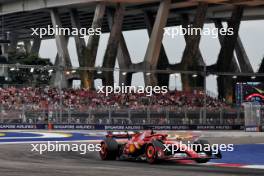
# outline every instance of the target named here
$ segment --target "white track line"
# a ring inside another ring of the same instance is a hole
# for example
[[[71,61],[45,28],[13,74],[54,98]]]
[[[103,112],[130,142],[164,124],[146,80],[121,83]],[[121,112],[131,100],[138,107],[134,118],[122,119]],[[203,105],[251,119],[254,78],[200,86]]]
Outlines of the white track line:
[[[10,139],[37,139],[41,138],[39,139],[48,138],[64,138],[69,136],[66,134],[55,133],[51,133],[35,132],[21,132],[19,133],[30,134],[35,134],[40,135],[42,136],[26,137],[0,137],[0,143],[1,141],[1,140]]]
[[[242,168],[246,168],[255,169],[264,169],[264,165],[245,165],[247,166],[242,166]]]
[[[255,169],[262,169],[260,170],[264,169],[264,165],[242,165],[241,163],[241,166],[235,166],[236,164],[240,165],[239,163],[235,163],[231,164],[227,163],[219,163],[210,162],[203,164],[199,164],[202,165],[214,166],[219,167],[227,167],[240,168]]]

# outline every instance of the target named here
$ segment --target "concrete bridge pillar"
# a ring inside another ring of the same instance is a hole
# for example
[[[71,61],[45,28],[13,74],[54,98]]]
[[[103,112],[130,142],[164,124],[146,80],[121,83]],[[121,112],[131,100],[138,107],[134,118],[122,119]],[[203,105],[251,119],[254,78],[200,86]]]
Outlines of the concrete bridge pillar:
[[[199,63],[202,60],[201,55],[199,48],[201,37],[200,33],[197,33],[197,34],[186,36],[186,47],[183,54],[181,65],[181,70],[186,70],[184,71],[193,70],[198,70],[199,68]],[[197,9],[196,15],[194,19],[194,21],[191,27],[189,28],[198,28],[203,29],[204,24],[206,17],[208,5],[206,2],[200,2]],[[182,81],[182,86],[184,91],[192,91],[192,89],[198,85],[203,85],[202,81],[198,81],[202,78],[196,77],[200,79],[198,80],[193,80],[192,75],[183,74],[181,75]]]
[[[227,70],[225,71],[240,72],[239,68],[239,64],[236,59],[234,54],[232,54],[232,59],[230,60],[228,65],[227,66],[229,67],[222,67]],[[215,23],[216,29],[217,27],[219,31],[222,27],[223,29],[223,25],[221,20],[216,20]],[[225,44],[224,45],[225,39],[226,36],[222,36],[219,32],[219,41],[222,48]],[[215,68],[217,71],[217,65],[216,63]]]
[[[62,68],[69,67],[71,67],[71,63],[70,58],[68,51],[67,44],[65,36],[59,35],[55,35],[55,39],[58,53],[58,59],[57,64],[55,61],[56,66],[61,69],[57,69],[55,75],[55,76],[53,80],[53,86],[55,87],[59,87],[64,88],[68,87],[66,78],[64,72]],[[60,17],[57,9],[51,9],[50,12],[52,24],[55,29],[56,25],[58,28],[62,28],[62,25]]]
[[[241,71],[241,72],[248,73],[252,73],[254,72],[252,66],[250,62],[247,54],[244,47],[240,37],[238,35],[237,41],[237,45],[236,43],[235,49],[237,57]]]
[[[79,63],[79,67],[86,67],[85,62],[85,53],[84,53],[86,46],[84,38],[84,36],[80,36],[80,34],[74,36],[75,44],[77,52],[78,61]],[[70,11],[71,23],[73,28],[80,29],[81,27],[81,25],[78,12],[76,9],[71,9]],[[81,84],[82,87],[89,88],[90,86],[88,81],[88,77],[87,76],[88,70],[80,70],[80,74]]]
[[[34,38],[32,39],[34,40],[23,40],[24,48],[26,53],[31,54],[33,54],[38,55],[39,53],[41,43],[41,39],[37,37],[36,37]]]
[[[171,0],[165,0],[160,3],[160,4],[156,17],[151,34],[145,57],[144,60],[146,68],[145,69],[150,71],[152,70],[156,70],[159,62],[161,49],[162,47],[162,41],[164,33],[164,27],[166,26],[168,17],[170,10]],[[147,73],[149,74],[145,74],[145,85],[148,86],[154,86],[158,85],[158,80],[157,76],[153,73]],[[147,25],[150,26],[152,25]]]
[[[199,47],[198,46],[197,52],[195,58],[192,58],[188,63],[188,67],[190,67],[190,70],[203,71],[206,64],[205,63],[201,52]],[[202,88],[204,91],[204,83],[205,83],[204,79],[205,79],[204,75],[196,75],[198,76],[194,78],[192,75],[186,75],[186,77],[183,76],[182,79],[183,82],[185,78],[187,78],[191,84],[189,87],[191,88],[190,90],[194,88]],[[188,29],[188,25],[191,25],[191,23],[189,19],[188,15],[183,15],[182,18],[183,18],[183,22],[182,26],[184,29]],[[190,34],[189,36],[188,33],[184,36],[186,44],[190,41],[188,40],[193,40],[191,39],[190,38]],[[185,62],[183,62],[178,66],[184,67]],[[186,80],[185,82],[187,82]],[[188,89],[187,91],[189,91]],[[183,88],[184,90],[184,87]]]
[[[35,37],[33,40],[33,43],[30,50],[31,54],[39,55],[39,52],[41,44],[41,39],[39,37]]]
[[[0,44],[1,48],[1,55],[5,56],[9,56],[8,55],[9,44],[7,43],[2,43]],[[5,33],[3,37],[3,40],[9,40],[10,39],[9,34],[10,33]]]
[[[125,70],[129,69],[132,64],[129,52],[123,34],[121,34],[120,39],[118,52],[117,57],[119,65],[120,68]],[[132,82],[132,79],[133,73],[131,72],[124,71],[126,72],[120,71],[119,74],[119,85],[121,86],[123,83],[126,86],[130,86]]]
[[[8,47],[9,49],[8,44],[2,44],[0,45],[1,47],[1,55],[7,56],[8,54]]]
[[[17,36],[18,38],[17,34],[13,33],[9,33],[9,37],[10,43],[8,47],[8,53],[12,52],[16,52],[17,50],[18,39]]]
[[[264,73],[264,56],[261,63],[261,64],[259,68],[258,73]],[[264,77],[259,77],[261,78],[257,78],[262,82],[264,82]]]
[[[94,67],[98,50],[100,35],[90,35],[88,41],[86,48],[82,51],[83,53],[84,58],[82,62],[80,63],[82,63],[84,67]],[[104,18],[106,6],[105,3],[101,2],[99,3],[98,3],[96,7],[92,24],[92,28],[94,29],[98,28],[102,28],[103,18]],[[83,88],[94,89],[94,71],[90,70],[86,70],[88,71],[83,71],[83,73],[81,75],[81,80]]]
[[[117,59],[119,66],[119,67],[121,70],[119,73],[119,83],[120,87],[122,85],[129,86],[131,85],[132,77],[133,73],[125,71],[126,70],[128,70],[132,64],[131,59],[126,43],[123,33],[121,31],[120,35],[119,44],[117,55]],[[114,19],[114,13],[112,10],[108,10],[107,16],[109,28],[111,32],[112,28]]]
[[[116,6],[113,21],[113,25],[112,25],[110,34],[106,50],[104,57],[103,64],[103,68],[112,69],[114,69],[120,41],[122,31],[122,27],[125,9],[124,9],[123,5],[122,5],[118,3]],[[103,74],[103,85],[107,86],[112,85],[114,85],[114,78],[113,71],[104,71]]]
[[[258,72],[260,73],[264,73],[264,58],[263,58],[260,66]]]
[[[24,40],[23,42],[25,51],[26,53],[30,53],[31,47],[31,41],[29,40]]]
[[[239,69],[237,69],[237,64],[235,64],[233,55],[237,42],[241,20],[243,16],[243,8],[242,6],[238,6],[234,8],[231,19],[228,23],[228,28],[233,28],[234,34],[235,35],[227,35],[223,38],[222,45],[217,62],[216,69],[217,67],[217,71],[222,72],[235,72]],[[224,99],[228,102],[232,102],[234,97],[234,80],[229,76],[220,76],[217,78],[218,86],[219,97]]]
[[[168,68],[169,62],[165,49],[163,44],[161,42],[160,52],[157,65],[157,69],[160,70],[166,70]],[[147,27],[148,34],[151,38],[151,34],[153,30],[153,28],[155,21],[154,14],[150,12],[146,11],[145,13],[144,11],[144,16]],[[151,76],[156,77],[155,79],[157,79],[159,87],[160,86],[169,86],[169,80],[170,74],[165,74],[157,73],[159,74],[155,74]]]

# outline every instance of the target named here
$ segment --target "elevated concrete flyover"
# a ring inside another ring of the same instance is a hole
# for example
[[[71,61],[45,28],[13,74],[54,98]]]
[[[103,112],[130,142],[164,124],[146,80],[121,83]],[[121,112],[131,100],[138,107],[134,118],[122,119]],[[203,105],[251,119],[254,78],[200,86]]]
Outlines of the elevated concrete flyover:
[[[103,67],[109,69],[113,69],[117,60],[121,70],[134,70],[129,71],[125,74],[120,74],[120,84],[131,85],[132,75],[137,72],[147,70],[144,75],[146,85],[168,85],[170,72],[161,74],[157,73],[151,74],[145,74],[154,70],[191,71],[200,71],[204,69],[222,72],[236,72],[253,73],[253,70],[239,36],[240,23],[244,20],[257,20],[264,19],[264,0],[103,0],[11,0],[0,0],[0,18],[1,24],[0,33],[4,39],[8,32],[9,45],[5,43],[1,44],[2,53],[16,50],[17,41],[23,41],[27,50],[33,53],[38,53],[41,40],[46,39],[55,38],[58,52],[55,64],[60,68],[67,67],[71,67],[71,61],[67,47],[69,36],[45,36],[41,39],[37,37],[33,37],[31,28],[47,28],[48,25],[69,28],[73,27],[78,28],[102,28],[102,32],[109,32],[110,35],[106,51],[104,56]],[[170,66],[162,41],[165,27],[182,25],[185,29],[190,23],[194,27],[202,29],[205,23],[213,23],[218,29],[223,27],[222,22],[227,22],[229,28],[234,28],[234,35],[230,36],[218,36],[222,47],[216,64],[210,66],[206,66],[199,48],[201,35],[185,36],[186,45],[181,62]],[[147,29],[150,39],[144,59],[142,63],[134,64],[130,57],[122,31],[131,31],[139,29]],[[74,36],[75,40],[80,67],[93,68],[95,64],[99,43],[100,36],[90,36],[87,45],[80,36]],[[101,75],[94,73],[94,70],[83,70],[79,72],[82,85],[87,88],[94,88],[93,82],[95,78],[101,78],[106,86],[113,84],[113,71],[103,71]],[[220,76],[218,80],[219,95],[227,100],[232,100],[232,87],[232,81],[230,77]],[[204,75],[200,75],[196,82],[190,80],[190,76],[182,74],[183,90],[189,90],[198,86],[204,86],[203,81]],[[66,86],[65,75],[61,76],[63,71],[58,69],[52,80],[55,86],[61,85]]]
[[[75,8],[78,9],[81,24],[85,27],[91,25],[95,7],[98,2],[103,2],[103,0],[59,0],[0,0],[0,14],[4,17],[4,21],[5,31],[17,31],[20,39],[31,38],[29,34],[33,33],[30,27],[45,27],[52,24],[48,9],[55,8],[59,8],[60,16],[64,27],[71,27],[69,9]],[[230,18],[232,11],[233,5],[246,5],[244,12],[243,20],[249,20],[264,19],[264,2],[261,0],[239,0],[235,1],[231,0],[204,0],[203,2],[209,2],[209,7],[207,11],[207,22],[211,22],[211,20],[220,18],[224,20]],[[155,14],[159,6],[160,0],[104,0],[109,8],[119,2],[125,4],[126,8],[126,12],[123,27],[123,31],[129,30],[142,29],[146,28],[144,17],[144,11],[151,11]],[[186,0],[172,0],[171,7],[170,5],[171,12],[168,18],[168,22],[167,26],[173,26],[178,25],[182,22],[181,15],[184,14],[188,14],[193,19],[199,0],[194,0],[190,1]],[[103,25],[104,32],[109,32],[107,21],[105,18]]]

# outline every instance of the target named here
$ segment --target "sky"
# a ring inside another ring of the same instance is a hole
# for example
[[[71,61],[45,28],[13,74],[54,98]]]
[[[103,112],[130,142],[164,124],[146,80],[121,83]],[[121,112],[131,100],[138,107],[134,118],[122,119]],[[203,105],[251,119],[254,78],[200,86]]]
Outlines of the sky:
[[[251,63],[253,67],[254,71],[257,71],[264,55],[264,20],[259,20],[257,21],[247,21],[241,23],[240,32],[240,36]],[[143,61],[148,44],[149,38],[146,30],[137,30],[133,31],[123,32],[128,48],[133,63],[137,63]],[[165,35],[163,40],[163,44],[169,60],[171,64],[179,63],[181,60],[183,52],[185,48],[185,41],[183,36],[177,36],[175,39]],[[220,49],[220,44],[218,39],[211,36],[202,36],[200,45],[200,49],[203,57],[207,65],[214,64],[217,60]],[[40,56],[44,58],[50,58],[53,63],[57,52],[56,46],[54,38],[53,40],[46,40],[42,41],[40,51]],[[96,66],[101,66],[109,35],[108,33],[101,35],[99,47],[96,62]],[[75,45],[74,38],[70,38],[69,44],[68,46],[69,52],[73,66],[78,66],[78,62]],[[207,76],[207,90],[217,95],[217,91],[216,78],[213,76]],[[181,90],[181,84],[180,77],[176,78],[176,75],[171,75],[169,88],[172,90],[175,89],[175,82],[177,90]],[[139,86],[144,86],[143,73],[137,73],[133,74],[132,85]],[[207,24],[203,27],[213,29],[215,25],[211,24]],[[95,84],[97,86],[101,85],[101,81],[97,80],[96,79]],[[118,82],[118,73],[115,73],[115,81]],[[74,86],[78,85],[77,81]],[[86,37],[87,42],[88,37]],[[118,64],[115,65],[118,67]]]

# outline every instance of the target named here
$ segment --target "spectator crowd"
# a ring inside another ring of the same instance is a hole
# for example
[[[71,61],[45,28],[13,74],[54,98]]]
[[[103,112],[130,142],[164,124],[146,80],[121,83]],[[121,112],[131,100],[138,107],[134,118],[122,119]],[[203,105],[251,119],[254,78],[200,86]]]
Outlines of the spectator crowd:
[[[195,108],[204,107],[205,103],[204,99],[205,97],[203,92],[197,91],[190,93],[178,91],[175,91],[164,94],[154,94],[153,96],[149,97],[144,94],[112,94],[106,97],[105,94],[98,93],[94,91],[82,89],[63,89],[60,91],[59,89],[47,87],[41,88],[35,88],[31,87],[21,88],[10,87],[8,88],[0,88],[0,97],[1,107],[5,109],[11,110],[12,109],[17,110],[21,110],[23,109],[35,111],[42,110],[55,109],[60,107],[64,107],[66,109],[70,109],[81,112],[86,111],[90,109],[103,108],[109,107],[117,109],[129,108],[130,109],[142,109],[149,108],[158,109],[166,107],[183,108],[181,107],[190,108]],[[207,108],[212,108],[227,107],[228,105],[218,99],[206,96],[206,104]]]

